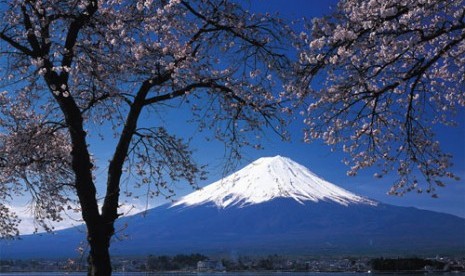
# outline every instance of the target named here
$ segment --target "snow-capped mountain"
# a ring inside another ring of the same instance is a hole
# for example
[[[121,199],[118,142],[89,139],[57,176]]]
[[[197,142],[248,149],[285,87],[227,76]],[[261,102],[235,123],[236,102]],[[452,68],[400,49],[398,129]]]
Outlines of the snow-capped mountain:
[[[317,202],[322,201],[335,202],[346,206],[350,204],[367,204],[376,205],[376,202],[361,197],[324,180],[303,166],[287,158],[279,156],[261,158],[253,162],[244,168],[226,177],[184,197],[178,201],[172,206],[192,206],[212,203],[218,207],[223,208],[234,206],[241,207],[254,204],[258,204],[278,198],[291,198],[300,203],[307,201]]]
[[[269,158],[261,158],[235,173],[188,195],[173,204],[166,204],[130,217],[121,218],[117,224],[118,239],[111,245],[112,255],[150,255],[189,253],[250,255],[259,254],[352,255],[418,255],[454,254],[465,255],[465,219],[447,214],[379,203],[354,194],[320,178],[304,167],[287,158],[277,156]],[[85,240],[85,232],[83,227],[57,231],[52,235],[47,234],[22,236],[20,241],[0,241],[0,258],[76,257],[76,250]]]

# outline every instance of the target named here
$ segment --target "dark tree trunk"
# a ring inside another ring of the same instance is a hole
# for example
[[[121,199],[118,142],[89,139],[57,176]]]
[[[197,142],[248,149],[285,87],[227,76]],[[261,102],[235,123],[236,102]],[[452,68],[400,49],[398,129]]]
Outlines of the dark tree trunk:
[[[76,177],[75,186],[82,210],[82,215],[87,227],[87,238],[90,248],[88,260],[89,269],[87,274],[92,275],[104,276],[111,275],[112,271],[109,250],[111,237],[114,235],[114,222],[119,216],[117,212],[118,206],[120,189],[119,187],[123,164],[127,156],[128,149],[135,130],[137,126],[137,121],[144,105],[145,98],[151,86],[147,82],[142,85],[129,112],[127,120],[109,167],[107,189],[101,214],[98,208],[95,185],[92,178],[92,170],[93,166],[88,149],[86,139],[86,133],[83,126],[83,118],[77,104],[71,96],[65,97],[58,95],[54,95],[62,110],[69,130],[72,146],[72,167]],[[62,84],[66,84],[67,78],[58,75],[51,71],[44,76],[49,86],[62,87]]]
[[[90,247],[90,254],[88,260],[89,268],[88,275],[111,275],[112,270],[109,250],[111,237],[114,235],[114,223],[119,216],[117,212],[119,202],[120,188],[120,181],[122,173],[122,168],[126,158],[130,143],[136,129],[138,119],[142,110],[144,101],[150,87],[146,82],[140,89],[134,102],[131,106],[127,119],[109,166],[108,173],[107,188],[101,214],[98,220],[94,223],[90,221],[86,222],[88,229],[88,240]]]
[[[119,180],[121,173],[117,174],[109,182],[105,202],[100,215],[96,194],[96,190],[92,175],[93,166],[88,149],[84,127],[84,122],[81,111],[72,96],[64,96],[68,87],[69,74],[66,70],[58,73],[53,70],[54,65],[50,59],[50,45],[41,43],[48,38],[50,24],[45,24],[40,35],[46,35],[40,40],[32,33],[28,34],[28,40],[31,49],[17,43],[5,36],[1,37],[22,53],[33,58],[42,57],[44,61],[43,67],[46,71],[44,79],[50,89],[51,95],[55,98],[61,109],[65,118],[66,125],[69,131],[72,146],[71,157],[71,163],[75,176],[75,187],[80,204],[83,219],[87,227],[87,239],[90,246],[90,251],[88,259],[89,267],[88,275],[111,275],[112,271],[109,250],[110,240],[114,232],[114,222],[118,216],[117,212],[119,196]],[[98,0],[89,0],[85,10],[71,21],[66,37],[64,47],[66,51],[60,64],[64,67],[71,67],[74,59],[74,49],[80,32],[82,28],[98,10]],[[123,146],[117,150],[117,165],[115,171],[120,171],[127,153],[127,148],[133,133],[127,133],[123,140]],[[33,21],[25,4],[22,7],[23,23],[26,31],[33,29]],[[128,131],[133,130],[142,106],[142,103],[133,114],[132,124]]]
[[[109,252],[110,242],[111,236],[106,229],[105,224],[101,223],[93,227],[88,226],[88,242],[90,246],[90,250],[88,258],[88,276],[103,275],[111,275],[112,271],[111,261]]]
[[[82,212],[82,216],[87,226],[87,238],[90,248],[88,260],[89,269],[88,274],[94,276],[106,276],[112,273],[110,256],[109,252],[110,240],[114,232],[114,222],[116,217],[109,219],[100,214],[97,201],[97,197],[95,185],[92,176],[92,170],[93,166],[88,149],[86,139],[86,133],[83,126],[83,119],[80,110],[71,96],[67,97],[55,96],[65,116],[65,120],[69,130],[72,147],[71,155],[72,168],[76,176],[75,183],[75,187],[79,200]],[[59,82],[60,78],[52,73],[50,76],[46,75],[46,79],[55,86],[61,86]],[[117,203],[111,209],[115,214],[117,210]]]

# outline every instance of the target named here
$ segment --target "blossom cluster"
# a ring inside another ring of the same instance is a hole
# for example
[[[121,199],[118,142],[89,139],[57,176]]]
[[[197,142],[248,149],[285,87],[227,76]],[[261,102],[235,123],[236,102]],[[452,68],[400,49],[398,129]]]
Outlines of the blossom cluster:
[[[70,165],[70,145],[68,136],[58,128],[50,124],[44,114],[36,113],[28,94],[20,92],[13,98],[5,91],[0,94],[0,114],[1,118],[0,149],[0,173],[1,207],[0,216],[9,218],[10,223],[1,222],[5,227],[2,236],[8,236],[8,232],[13,233],[8,225],[16,227],[19,222],[8,206],[12,203],[13,197],[29,195],[32,212],[36,220],[37,226],[47,230],[51,229],[48,222],[62,220],[63,210],[72,205],[73,201],[68,193],[72,190],[74,178]]]
[[[465,106],[464,80],[465,72],[465,4],[463,0],[448,1],[434,0],[385,1],[369,0],[344,0],[339,2],[337,12],[332,16],[314,19],[309,30],[311,35],[304,34],[306,45],[301,47],[300,60],[304,72],[303,85],[311,87],[307,93],[312,100],[308,107],[306,139],[320,138],[330,145],[341,145],[343,150],[350,156],[345,162],[350,166],[349,175],[354,175],[362,168],[378,165],[381,170],[374,176],[381,177],[390,171],[397,171],[400,180],[393,186],[391,193],[400,194],[412,190],[434,192],[434,187],[444,185],[444,179],[457,177],[450,172],[451,156],[443,152],[435,138],[433,129],[437,124],[452,125],[455,114]],[[420,185],[421,181],[418,177],[418,172],[424,176],[425,185]]]

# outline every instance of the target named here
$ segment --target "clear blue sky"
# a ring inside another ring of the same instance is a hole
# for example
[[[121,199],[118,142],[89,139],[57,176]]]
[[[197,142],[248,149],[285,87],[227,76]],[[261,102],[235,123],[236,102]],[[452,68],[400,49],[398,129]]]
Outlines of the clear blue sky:
[[[311,144],[302,143],[302,125],[299,118],[291,128],[293,139],[291,143],[281,142],[271,131],[267,133],[265,139],[265,149],[259,151],[250,149],[244,152],[244,158],[237,168],[239,169],[255,159],[265,156],[283,155],[305,166],[324,179],[358,194],[386,203],[405,206],[414,206],[420,208],[445,212],[465,217],[465,112],[461,111],[457,119],[460,125],[455,128],[438,128],[438,138],[445,151],[454,154],[454,172],[461,177],[461,181],[452,181],[444,188],[438,190],[439,198],[434,200],[427,194],[410,193],[402,197],[390,196],[386,194],[393,182],[395,175],[376,180],[373,176],[373,171],[367,170],[354,177],[346,176],[347,167],[341,161],[344,156],[338,152],[331,152],[330,148],[317,141]],[[338,1],[282,0],[251,0],[244,3],[251,11],[278,12],[281,16],[290,20],[303,17],[310,18],[330,13],[330,5],[334,5]],[[224,162],[224,145],[214,142],[207,143],[199,136],[193,140],[193,144],[196,149],[196,157],[200,163],[208,163],[210,172],[209,179],[201,185],[208,184],[221,178]],[[182,116],[178,111],[173,117],[175,121],[170,121],[170,116],[164,117],[176,132],[189,136],[195,135],[195,127],[189,128],[182,121]],[[179,196],[191,192],[190,188],[180,185],[177,190]]]

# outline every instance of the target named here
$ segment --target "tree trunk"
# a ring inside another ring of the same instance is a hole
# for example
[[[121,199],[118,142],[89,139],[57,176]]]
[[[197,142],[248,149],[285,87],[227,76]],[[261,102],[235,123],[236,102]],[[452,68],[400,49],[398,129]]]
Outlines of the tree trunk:
[[[44,79],[52,95],[60,106],[69,132],[72,146],[71,155],[72,168],[75,174],[75,187],[81,207],[82,217],[86,224],[88,233],[87,238],[90,248],[88,260],[89,267],[88,275],[111,275],[112,271],[109,250],[110,240],[114,232],[114,222],[117,217],[117,213],[119,190],[119,181],[112,181],[116,183],[108,189],[116,194],[107,195],[111,204],[105,203],[101,216],[96,195],[96,190],[92,175],[93,166],[86,140],[86,133],[84,126],[83,112],[68,90],[70,73],[66,69],[58,73],[54,68],[55,62],[49,58],[52,57],[50,43],[42,43],[49,38],[51,24],[39,24],[41,37],[40,39],[33,33],[26,35],[31,49],[23,46],[2,34],[2,39],[24,54],[34,59],[40,57],[43,61],[43,66],[45,70]],[[81,30],[98,11],[98,0],[88,0],[84,11],[71,19],[63,46],[64,52],[61,66],[71,68],[73,64],[75,53],[74,49]],[[21,7],[25,30],[32,30],[35,22],[30,18],[36,18],[30,15],[25,1]],[[127,147],[122,150],[122,159],[124,162]],[[45,20],[45,15],[38,17]],[[128,138],[129,143],[131,137]]]
[[[108,276],[112,273],[110,256],[109,252],[110,240],[114,232],[114,222],[117,217],[107,217],[100,214],[97,199],[96,189],[92,176],[92,170],[93,166],[88,149],[86,139],[86,133],[83,126],[83,118],[79,109],[76,103],[72,97],[55,96],[65,116],[71,138],[72,146],[71,156],[72,158],[72,167],[76,177],[75,182],[75,187],[80,203],[82,211],[82,215],[87,227],[87,238],[90,248],[88,263],[89,267],[88,271],[88,275],[97,276]],[[115,214],[117,211],[117,206],[118,198],[116,198],[116,203],[110,208]],[[55,85],[59,87],[62,85]]]
[[[86,222],[88,230],[88,242],[90,246],[90,252],[88,260],[89,269],[88,270],[88,275],[111,275],[112,270],[109,250],[111,237],[114,235],[114,222],[119,216],[117,212],[119,202],[120,188],[119,189],[123,165],[127,156],[128,149],[137,126],[137,122],[142,110],[145,98],[150,88],[149,82],[142,85],[130,110],[112,159],[109,165],[108,173],[107,188],[101,214],[96,217],[91,215]]]
[[[107,232],[106,225],[102,223],[99,223],[95,226],[88,226],[88,242],[90,246],[90,250],[88,258],[88,276],[107,276],[111,275],[112,271],[111,261],[110,256],[109,250],[110,244],[110,240],[112,235]]]

